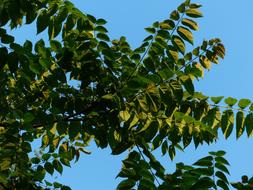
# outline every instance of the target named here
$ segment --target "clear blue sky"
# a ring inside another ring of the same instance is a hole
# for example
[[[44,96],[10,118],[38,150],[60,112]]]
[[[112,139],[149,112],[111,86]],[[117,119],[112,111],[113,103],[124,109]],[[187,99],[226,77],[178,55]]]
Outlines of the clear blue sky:
[[[252,43],[253,45],[253,31],[252,14],[253,0],[232,1],[226,0],[210,0],[208,1],[201,0],[195,1],[203,5],[202,11],[204,14],[204,18],[199,19],[200,31],[195,33],[196,45],[204,39],[209,39],[213,37],[218,37],[222,39],[227,49],[227,54],[224,61],[219,65],[213,66],[210,72],[206,72],[204,80],[196,83],[196,89],[207,95],[214,96],[224,95],[239,98],[248,98],[253,100],[253,91],[252,86],[253,76],[252,72],[253,66],[252,56],[253,52]],[[93,15],[97,17],[105,18],[108,22],[107,26],[111,38],[115,39],[125,35],[132,46],[136,47],[147,35],[143,28],[149,26],[155,21],[165,19],[168,17],[170,11],[183,1],[179,0],[131,0],[127,1],[111,0],[104,1],[98,0],[73,0],[76,6],[85,12]],[[97,150],[93,146],[89,148],[93,153],[90,155],[83,155],[78,163],[73,165],[71,169],[66,168],[62,176],[58,176],[57,179],[65,184],[71,186],[73,190],[79,190],[88,189],[92,190],[107,189],[115,189],[118,181],[114,179],[121,166],[121,161],[125,156],[111,156],[109,150]],[[253,167],[252,163],[253,157],[253,140],[244,137],[235,142],[235,136],[231,136],[226,142],[221,136],[219,142],[210,146],[204,146],[200,147],[196,150],[192,147],[187,148],[184,153],[178,153],[174,162],[171,162],[167,155],[161,159],[170,172],[174,167],[176,162],[183,161],[189,164],[206,155],[208,151],[224,149],[227,153],[227,158],[231,164],[231,180],[239,179],[242,174],[253,175]],[[35,30],[28,27],[23,30],[28,35],[19,35],[15,36],[21,40],[35,34]]]

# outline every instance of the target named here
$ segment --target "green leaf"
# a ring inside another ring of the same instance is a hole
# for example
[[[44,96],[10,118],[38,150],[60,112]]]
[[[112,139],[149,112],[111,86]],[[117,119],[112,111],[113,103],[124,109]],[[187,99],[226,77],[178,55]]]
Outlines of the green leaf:
[[[53,166],[50,162],[46,162],[44,165],[45,170],[50,174],[53,175],[54,171],[54,167]]]
[[[96,26],[94,30],[95,31],[102,33],[107,33],[108,31],[105,27],[101,26]]]
[[[149,105],[149,110],[153,112],[157,112],[158,110],[158,108],[156,102],[155,102],[153,97],[148,93],[146,93],[147,105]]]
[[[62,186],[63,185],[57,182],[54,182],[53,184],[54,188],[61,188]]]
[[[53,166],[55,170],[61,174],[62,174],[63,170],[63,166],[62,165],[58,160],[54,160],[53,162]]]
[[[199,56],[199,61],[202,66],[206,69],[210,70],[211,66],[211,61],[206,57],[202,55]]]
[[[215,163],[215,168],[216,168],[221,171],[226,172],[224,173],[230,174],[227,168],[227,167],[220,163]]]
[[[170,38],[170,33],[166,30],[159,30],[157,33],[157,37],[160,37],[166,40],[169,40]]]
[[[216,156],[218,157],[215,157],[215,161],[218,163],[225,165],[229,165],[228,166],[230,165],[228,161],[224,158],[220,156]]]
[[[30,70],[34,73],[39,75],[41,71],[41,67],[40,69],[39,65],[31,63],[29,66]]]
[[[108,22],[107,21],[101,18],[99,19],[97,19],[96,24],[99,25],[104,25]]]
[[[75,15],[71,14],[67,17],[67,20],[65,24],[66,30],[67,31],[71,30],[75,25],[77,21],[77,19]]]
[[[184,27],[180,26],[177,28],[177,32],[179,35],[180,36],[185,40],[191,44],[193,45],[193,36],[190,30]]]
[[[37,34],[41,33],[43,31],[48,27],[50,19],[50,17],[44,9],[43,11],[41,11],[37,19]]]
[[[51,156],[51,154],[50,154],[46,153],[48,154],[44,154],[43,153],[42,158],[44,161],[50,160],[49,159]]]
[[[194,48],[193,52],[192,50],[193,55],[198,56],[199,56],[200,51],[200,47],[195,47],[197,48]]]
[[[193,165],[200,166],[212,166],[213,164],[213,157],[212,156],[208,156],[203,158],[202,158],[193,164]]]
[[[237,100],[237,99],[230,97],[229,97],[225,99],[225,103],[231,107],[236,104]]]
[[[1,39],[1,42],[5,44],[9,44],[14,42],[14,37],[10,35],[6,34],[5,34],[3,35],[2,35],[0,39]]]
[[[215,46],[213,48],[214,53],[216,54],[223,59],[224,59],[225,55],[225,48],[223,44],[220,43]]]
[[[29,123],[33,121],[35,118],[35,117],[31,112],[27,112],[26,114],[25,112],[24,118],[23,118],[25,123]]]
[[[7,62],[8,55],[8,51],[6,47],[2,47],[1,49],[0,47],[0,58],[1,56],[0,63],[0,71],[3,69]]]
[[[61,190],[71,190],[71,188],[67,186],[65,186],[65,185],[61,187]]]
[[[225,151],[221,150],[216,152],[216,156],[221,157],[225,155],[227,153]]]
[[[219,178],[221,180],[227,184],[229,183],[227,178],[225,174],[220,171],[216,171],[218,172],[215,172],[215,176]],[[221,186],[220,185],[220,187],[221,187]]]
[[[238,105],[241,109],[245,109],[247,107],[251,104],[251,101],[248,99],[241,99],[238,104]]]
[[[109,43],[110,39],[111,38],[107,37],[109,36],[103,33],[98,33],[97,35],[97,39],[98,38],[101,40],[108,41]]]
[[[191,8],[199,8],[203,6],[201,4],[193,3],[192,3],[188,6]]]
[[[211,97],[211,101],[215,104],[219,104],[220,102],[224,97],[225,96],[219,96],[215,97]]]
[[[224,134],[225,138],[228,138],[231,134],[233,129],[234,119],[234,114],[232,110],[226,110],[225,112],[224,110],[221,120],[221,125],[222,131]]]
[[[165,140],[162,144],[162,148],[161,146],[162,151],[162,155],[165,155],[167,153],[168,149],[168,142],[166,141]]]
[[[51,50],[55,52],[57,52],[61,50],[62,46],[60,42],[56,40],[51,40],[50,42]]]
[[[134,116],[129,126],[129,128],[133,127],[134,126],[138,123],[139,119],[138,115],[136,114],[134,114]]]
[[[188,27],[193,30],[198,30],[198,24],[194,21],[190,19],[184,18],[185,19],[181,19],[183,20],[181,21],[183,25]]]
[[[136,183],[134,180],[130,179],[127,179],[122,181],[118,184],[117,189],[118,190],[126,190],[130,189],[135,186],[135,182]]]
[[[180,80],[181,80],[186,90],[189,94],[194,95],[195,89],[194,91],[194,86],[192,80],[189,76],[185,75],[181,75],[183,76],[180,76]]]
[[[253,113],[249,113],[246,117],[245,119],[244,126],[246,127],[246,131],[249,138],[252,134],[253,132]]]
[[[185,11],[186,6],[185,2],[181,4],[180,4],[177,9],[180,13],[184,13]]]
[[[175,11],[172,11],[170,15],[170,19],[175,20],[175,21],[179,20],[180,16],[179,12],[177,10],[173,10]]]
[[[191,190],[198,190],[209,189],[214,186],[214,183],[210,178],[206,177],[201,177],[203,178],[199,178],[196,183],[195,183],[188,189]]]
[[[252,103],[249,108],[250,111],[253,111],[253,103]]]
[[[165,69],[160,70],[158,73],[162,79],[167,80],[173,78],[174,74],[175,75],[173,71],[172,70],[168,68],[163,68]]]
[[[173,35],[172,38],[172,43],[178,50],[179,51],[183,54],[185,53],[185,43],[184,42],[179,36]]]
[[[169,147],[168,153],[169,152],[170,159],[173,160],[174,159],[176,154],[175,147],[171,145]]]
[[[170,83],[170,85],[172,89],[173,94],[178,101],[180,102],[182,100],[183,96],[183,91],[181,86],[179,82],[175,80],[172,80]]]
[[[174,47],[169,45],[166,52],[169,58],[170,58],[175,62],[179,61],[178,60],[178,56],[179,57],[177,49]]]
[[[19,62],[18,55],[14,52],[10,52],[8,55],[8,66],[11,72],[14,73],[17,71],[18,67],[18,60]]]
[[[169,19],[167,20],[165,20],[159,24],[160,28],[166,30],[171,30],[175,28],[175,24],[174,21],[173,21]]]
[[[6,159],[2,160],[2,162],[0,164],[0,170],[1,172],[5,170],[8,170],[9,169],[11,165],[11,161]]]
[[[69,12],[68,13],[68,8],[67,10],[66,6],[62,6],[62,8],[61,6],[58,12],[58,14],[55,19],[56,21],[57,19],[57,23],[61,23],[65,20],[66,20],[67,17]]]
[[[239,138],[243,133],[245,128],[244,125],[244,112],[242,111],[238,111],[236,115],[236,138]]]
[[[40,164],[37,168],[37,169],[34,175],[35,180],[41,181],[45,178],[46,172],[46,171]]]
[[[124,121],[128,121],[130,117],[130,115],[128,111],[126,110],[124,111],[120,111],[119,115],[122,120]]]
[[[144,29],[149,33],[153,34],[157,32],[156,31],[155,28],[151,27],[148,27]]]
[[[115,97],[115,94],[105,94],[107,95],[103,95],[102,98],[102,99],[111,100]]]
[[[198,18],[204,16],[202,14],[198,9],[192,8],[193,9],[189,9],[185,11],[186,15],[193,18]]]
[[[217,186],[221,187],[223,190],[229,190],[228,184],[224,182],[224,181],[219,179],[218,181],[217,179]]]
[[[39,61],[40,65],[45,69],[49,69],[51,65],[51,64],[50,60],[42,58],[40,58]]]

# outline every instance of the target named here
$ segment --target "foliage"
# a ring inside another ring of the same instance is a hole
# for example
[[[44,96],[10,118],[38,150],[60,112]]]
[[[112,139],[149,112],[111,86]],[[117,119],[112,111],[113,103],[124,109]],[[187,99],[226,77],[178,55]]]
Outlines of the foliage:
[[[79,159],[81,153],[90,154],[85,148],[92,140],[101,148],[110,147],[114,156],[127,151],[129,155],[123,162],[122,169],[117,176],[122,178],[117,190],[136,189],[176,189],[190,190],[205,189],[229,189],[230,185],[227,178],[229,164],[224,157],[224,151],[213,152],[189,166],[182,163],[177,164],[176,171],[171,174],[166,173],[165,169],[151,152],[161,147],[162,155],[168,154],[172,160],[178,150],[182,150],[192,143],[197,147],[201,144],[215,142],[220,129],[227,139],[235,127],[237,139],[246,131],[247,135],[251,136],[253,132],[253,105],[249,99],[236,100],[230,97],[221,102],[224,97],[208,97],[194,90],[194,80],[204,78],[204,70],[210,70],[212,64],[219,64],[219,58],[225,57],[225,48],[219,39],[204,40],[201,45],[192,47],[194,43],[193,31],[198,30],[198,25],[195,19],[201,17],[200,6],[187,0],[171,13],[168,19],[153,24],[145,29],[149,34],[138,48],[132,49],[124,36],[117,40],[111,40],[105,27],[106,21],[81,12],[69,1],[31,0],[0,0],[0,127],[0,189],[45,189],[52,188],[65,190],[70,188],[56,182],[49,182],[44,179],[46,174],[62,173],[64,167]],[[47,31],[48,41],[42,39],[36,42],[27,41],[23,44],[18,44],[14,37],[7,32],[8,24],[11,29],[30,23],[36,23],[37,34]],[[244,175],[241,182],[231,184],[236,189],[251,189],[253,181]],[[33,156],[31,143],[37,139],[41,140],[40,151]],[[78,85],[72,86],[69,80],[75,80]]]

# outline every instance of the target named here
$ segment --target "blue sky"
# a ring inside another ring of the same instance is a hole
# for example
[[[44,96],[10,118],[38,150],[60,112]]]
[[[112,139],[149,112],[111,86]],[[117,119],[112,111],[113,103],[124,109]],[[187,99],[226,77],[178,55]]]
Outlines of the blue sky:
[[[252,72],[253,66],[252,56],[253,52],[252,46],[253,42],[252,36],[253,32],[252,14],[253,0],[232,1],[226,0],[193,1],[203,5],[202,11],[205,17],[199,19],[200,31],[195,33],[196,46],[204,39],[209,39],[215,37],[221,38],[225,45],[227,51],[227,55],[220,65],[214,65],[210,72],[206,72],[204,80],[195,83],[196,90],[200,91],[207,95],[214,96],[224,95],[239,98],[248,98],[253,100],[253,91],[252,86],[253,76]],[[122,36],[126,36],[129,42],[133,47],[137,47],[148,34],[143,29],[156,21],[168,18],[170,11],[176,8],[183,1],[179,0],[130,0],[126,1],[112,0],[103,1],[99,0],[73,0],[76,6],[83,11],[92,15],[106,19],[108,21],[107,26],[111,38],[116,39]],[[58,180],[72,187],[73,190],[92,189],[90,190],[107,189],[115,189],[118,181],[114,179],[121,166],[121,161],[125,155],[119,156],[111,156],[109,150],[97,150],[93,144],[89,149],[93,153],[90,155],[83,155],[79,162],[73,165],[71,169],[66,168],[62,176],[57,177]],[[185,152],[177,154],[175,161],[171,162],[167,155],[161,159],[170,172],[176,162],[183,161],[189,164],[201,157],[206,155],[208,151],[224,149],[227,153],[227,158],[231,164],[231,180],[239,180],[241,175],[245,174],[249,175],[253,175],[253,166],[251,163],[253,159],[253,141],[244,137],[236,141],[234,135],[226,141],[221,137],[217,143],[210,146],[204,146],[200,147],[196,150],[192,147],[187,148]],[[18,32],[15,38],[22,40],[35,35],[35,30],[30,27],[24,27],[22,34]]]

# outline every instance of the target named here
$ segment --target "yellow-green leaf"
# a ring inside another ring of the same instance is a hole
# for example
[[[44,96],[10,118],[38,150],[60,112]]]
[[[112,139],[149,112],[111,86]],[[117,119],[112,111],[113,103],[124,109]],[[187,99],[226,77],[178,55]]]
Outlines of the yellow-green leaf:
[[[187,26],[188,27],[193,30],[198,30],[198,24],[194,21],[190,19],[184,18],[185,19],[181,19],[183,20],[181,21],[183,25]]]
[[[130,117],[130,115],[128,111],[126,110],[124,111],[120,111],[119,115],[122,120],[124,121],[128,121]]]
[[[190,30],[184,27],[180,26],[177,28],[177,32],[179,35],[181,37],[185,40],[191,44],[193,44],[193,36]]]
[[[185,11],[185,12],[187,16],[195,18],[202,17],[203,15],[198,9],[192,8],[194,9],[189,9]]]
[[[172,38],[172,42],[175,48],[176,47],[183,55],[185,52],[185,43],[184,42],[179,36],[173,35]]]

